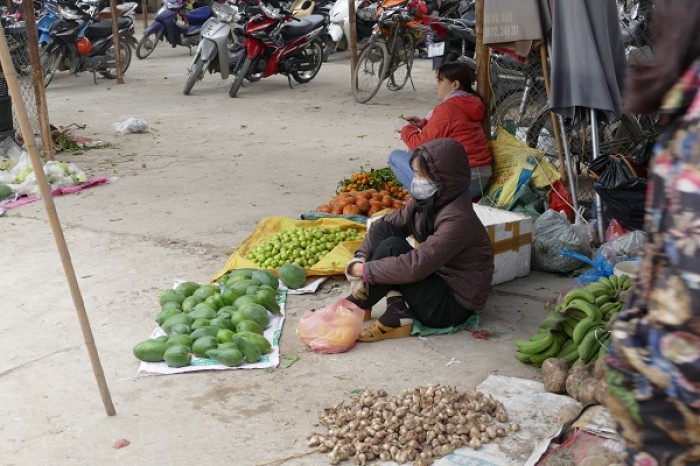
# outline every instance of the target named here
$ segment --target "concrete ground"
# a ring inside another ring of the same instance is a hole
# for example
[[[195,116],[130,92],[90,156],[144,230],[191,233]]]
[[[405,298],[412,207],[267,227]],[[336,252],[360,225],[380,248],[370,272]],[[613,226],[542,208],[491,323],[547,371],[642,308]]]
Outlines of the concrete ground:
[[[294,332],[301,312],[347,293],[345,281],[331,280],[316,295],[289,298],[287,319],[281,341],[281,353],[301,356],[294,366],[267,371],[232,371],[136,378],[138,363],[130,350],[152,331],[159,291],[170,286],[174,278],[207,281],[263,216],[278,215],[295,217],[329,200],[338,181],[360,167],[385,167],[387,153],[402,144],[394,130],[398,115],[425,114],[434,104],[434,79],[428,61],[415,61],[414,86],[396,93],[383,88],[370,105],[356,105],[350,92],[348,56],[333,56],[313,82],[289,89],[285,77],[275,76],[242,89],[237,100],[227,97],[229,82],[208,74],[188,97],[182,95],[189,59],[186,49],[160,47],[148,60],[132,62],[124,86],[101,78],[95,86],[90,75],[58,75],[47,91],[51,121],[54,125],[87,124],[81,135],[106,140],[114,146],[77,155],[59,154],[60,159],[78,163],[91,177],[117,177],[114,183],[55,199],[118,415],[105,416],[49,225],[41,203],[21,207],[0,218],[0,267],[3,271],[1,328],[4,358],[0,362],[0,465],[64,464],[69,465],[211,464],[258,465],[308,450],[305,441],[323,407],[339,402],[360,386],[394,392],[429,383],[451,384],[464,389],[478,384],[492,373],[537,379],[539,371],[515,361],[513,339],[532,335],[545,313],[543,304],[555,298],[571,280],[539,273],[493,288],[483,318],[483,325],[497,327],[500,337],[487,341],[473,338],[467,333],[423,339],[414,338],[360,345],[344,355],[318,355],[308,351]],[[110,124],[132,116],[144,117],[152,127],[149,134],[115,136]],[[316,454],[284,463],[290,465],[327,465],[325,456]],[[116,451],[111,445],[122,437],[132,444]],[[459,363],[446,365],[454,357]]]

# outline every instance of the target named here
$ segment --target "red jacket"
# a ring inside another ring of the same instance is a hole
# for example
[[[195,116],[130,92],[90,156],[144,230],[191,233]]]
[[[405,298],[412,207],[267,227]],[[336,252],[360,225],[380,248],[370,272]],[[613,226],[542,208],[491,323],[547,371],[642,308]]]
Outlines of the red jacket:
[[[482,123],[484,112],[483,104],[479,98],[474,96],[456,96],[448,99],[435,107],[430,120],[424,120],[424,126],[422,130],[412,125],[407,125],[402,128],[401,133],[402,139],[412,152],[426,142],[445,137],[453,138],[462,145],[467,154],[471,167],[481,167],[491,165],[492,159],[488,146],[487,139],[483,130]]]

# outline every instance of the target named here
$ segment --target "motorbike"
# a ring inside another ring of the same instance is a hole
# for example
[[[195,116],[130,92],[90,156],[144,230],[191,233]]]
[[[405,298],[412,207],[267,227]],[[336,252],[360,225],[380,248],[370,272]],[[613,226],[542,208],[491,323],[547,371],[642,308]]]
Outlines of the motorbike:
[[[57,12],[61,18],[50,29],[51,42],[42,51],[42,67],[44,75],[44,85],[48,86],[57,71],[69,71],[74,74],[85,71],[92,72],[95,84],[97,73],[109,79],[117,78],[115,51],[111,19],[99,20],[101,2],[88,1],[80,2],[71,7],[59,2]],[[132,1],[121,5],[122,16],[117,17],[119,36],[119,50],[121,61],[121,73],[125,73],[131,63],[132,49],[136,44],[134,36],[134,14],[137,4]]]
[[[264,1],[258,0],[260,14],[250,18],[245,27],[245,40],[243,46],[245,58],[239,61],[236,71],[236,77],[229,91],[230,97],[236,97],[244,79],[250,74],[261,73],[263,78],[276,74],[285,74],[291,89],[293,79],[299,83],[308,83],[316,76],[322,65],[323,51],[320,36],[327,27],[327,19],[321,15],[310,15],[300,19],[293,16],[290,12],[280,8],[268,6]]]
[[[188,96],[197,80],[202,80],[205,71],[212,73],[218,72],[224,80],[228,78],[232,68],[236,65],[243,55],[243,47],[233,48],[237,41],[237,37],[234,31],[241,16],[237,6],[229,3],[211,3],[212,15],[203,26],[201,30],[201,37],[193,59],[183,93]]]
[[[55,0],[46,0],[39,14],[39,19],[37,23],[38,38],[40,47],[44,47],[51,41],[50,32],[51,28],[55,22],[59,20],[60,18],[57,11],[57,5]]]
[[[165,40],[174,48],[179,45],[187,47],[192,54],[192,47],[198,46],[202,26],[211,16],[211,8],[207,6],[202,6],[187,12],[182,0],[164,0],[163,5],[156,14],[153,21],[146,29],[136,48],[136,54],[139,59],[145,59],[153,52],[160,41]],[[177,24],[178,16],[183,19],[185,25]]]
[[[473,58],[476,50],[476,29],[475,0],[466,0],[461,3],[459,10],[460,18],[441,17],[431,20],[430,26],[433,32],[427,51],[428,58],[432,58],[432,69],[436,70],[444,63],[455,61],[463,57]]]
[[[348,0],[336,0],[329,12],[329,36],[326,46],[326,53],[323,61],[327,61],[329,55],[337,51],[347,50],[350,43],[350,28]],[[366,40],[371,36],[373,27],[376,22],[375,17],[379,4],[379,0],[355,0],[356,6],[356,29],[357,42],[361,43]]]

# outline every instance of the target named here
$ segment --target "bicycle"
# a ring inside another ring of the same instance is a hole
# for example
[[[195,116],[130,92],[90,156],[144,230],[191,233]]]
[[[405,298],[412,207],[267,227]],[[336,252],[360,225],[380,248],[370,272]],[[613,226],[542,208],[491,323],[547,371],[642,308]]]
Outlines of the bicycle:
[[[374,97],[384,81],[388,79],[387,86],[389,90],[397,91],[403,88],[411,77],[411,73],[414,57],[415,37],[417,30],[420,34],[422,30],[417,24],[415,16],[406,9],[402,8],[387,8],[380,11],[369,42],[360,55],[356,66],[352,73],[352,90],[355,100],[359,103],[366,103]]]

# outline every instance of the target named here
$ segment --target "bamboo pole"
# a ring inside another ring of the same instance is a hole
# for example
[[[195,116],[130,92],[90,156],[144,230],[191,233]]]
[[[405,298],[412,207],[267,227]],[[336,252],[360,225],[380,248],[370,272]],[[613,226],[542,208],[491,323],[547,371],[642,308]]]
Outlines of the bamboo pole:
[[[141,5],[143,18],[144,30],[148,27],[148,0],[142,0]]]
[[[92,332],[67,245],[63,233],[48,182],[44,173],[42,163],[35,144],[26,108],[23,102],[16,72],[13,66],[4,30],[0,34],[0,64],[4,72],[17,117],[40,192],[62,263],[87,349],[106,413],[111,417],[116,414],[95,344]]]
[[[112,31],[115,50],[115,57],[116,77],[117,84],[124,84],[122,72],[121,62],[120,45],[120,40],[118,22],[118,17],[116,4],[116,0],[110,0]]]
[[[482,99],[484,107],[487,110],[491,108],[490,102],[491,98],[490,87],[490,48],[484,45],[483,40],[484,12],[484,0],[476,0],[475,6],[476,16],[476,39],[477,91]],[[486,111],[482,123],[486,135],[490,140],[491,132],[491,111]]]
[[[356,13],[356,9],[355,0],[348,0],[348,4],[350,29],[349,45],[351,53],[351,73],[356,69],[358,60],[357,45]]]
[[[22,0],[22,4],[25,15],[25,28],[27,40],[27,44],[32,72],[34,90],[41,135],[42,147],[46,160],[50,161],[54,160],[53,145],[49,120],[45,89],[43,82],[43,70],[41,64],[41,56],[38,41],[38,35],[33,4],[32,0]]]
[[[550,111],[550,116],[556,144],[559,163],[559,170],[564,182],[566,182],[567,176],[565,165],[561,130],[557,118],[554,112]],[[547,96],[549,101],[551,94],[551,84],[548,63],[548,58],[546,42],[543,42],[540,47],[540,57],[544,79]]]

